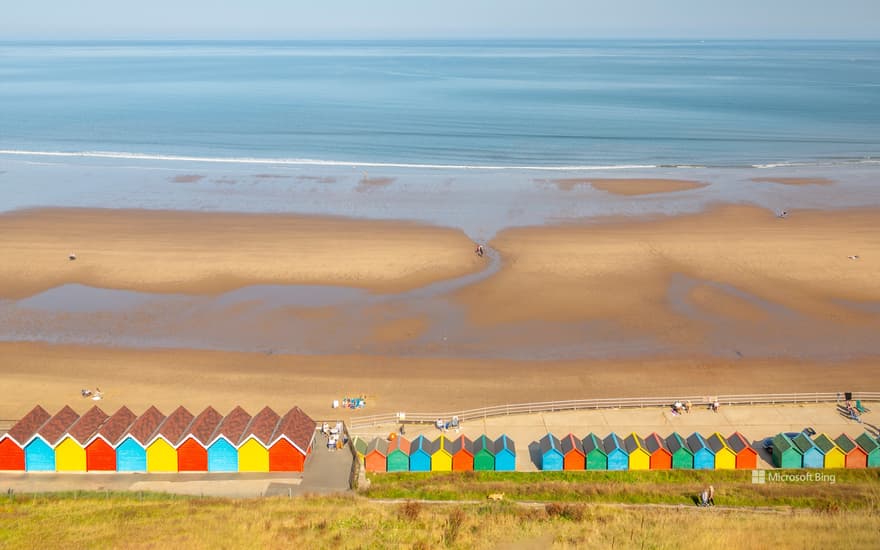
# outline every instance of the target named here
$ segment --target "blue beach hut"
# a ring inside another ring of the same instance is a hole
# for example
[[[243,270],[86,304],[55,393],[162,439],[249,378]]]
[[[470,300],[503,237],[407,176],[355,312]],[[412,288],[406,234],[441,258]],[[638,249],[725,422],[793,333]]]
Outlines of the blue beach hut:
[[[804,433],[799,434],[791,440],[803,455],[803,468],[818,468],[820,469],[824,467],[824,454],[820,448]]]
[[[541,461],[541,470],[546,471],[563,471],[564,456],[561,450],[560,441],[551,433],[549,433],[540,440],[539,446]],[[498,458],[496,455],[496,471],[498,468]]]
[[[514,441],[505,435],[501,435],[495,442],[495,471],[515,471],[516,467],[516,454]]]
[[[612,433],[603,440],[603,445],[607,459],[607,469],[620,471],[629,469],[629,457],[622,440],[614,433]]]
[[[238,406],[224,417],[211,437],[207,452],[208,472],[237,472],[239,467],[238,452],[233,442],[239,441],[250,422],[252,418],[242,407]]]
[[[55,456],[54,449],[40,437],[38,436],[24,447],[25,461],[25,470],[29,472],[48,471],[55,471]]]
[[[695,432],[687,438],[688,447],[693,454],[694,460],[693,469],[714,469],[715,465],[715,457],[714,453],[701,434]]]
[[[148,410],[135,420],[128,432],[122,439],[116,449],[117,472],[145,472],[147,467],[146,446],[154,432],[158,429],[166,417],[152,405]]]
[[[418,435],[411,443],[409,460],[410,466],[410,471],[417,471],[426,472],[431,471],[431,457],[433,449],[432,442],[422,435]]]
[[[207,466],[209,472],[234,472],[238,471],[238,454],[236,449],[229,441],[224,438],[220,438],[210,445],[207,450]]]

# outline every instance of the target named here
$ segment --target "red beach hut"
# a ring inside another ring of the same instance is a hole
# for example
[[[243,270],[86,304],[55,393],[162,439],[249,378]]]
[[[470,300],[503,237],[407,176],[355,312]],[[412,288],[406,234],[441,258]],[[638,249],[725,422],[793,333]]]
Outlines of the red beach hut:
[[[47,411],[38,405],[22,418],[5,434],[0,439],[0,470],[14,470],[21,471],[25,470],[25,456],[24,447],[33,437],[37,432],[51,417]]]
[[[729,447],[736,453],[735,462],[735,469],[757,469],[757,463],[758,455],[756,450],[749,444],[747,439],[739,432],[734,432],[727,440]]]
[[[208,471],[208,453],[207,448],[211,441],[212,436],[223,419],[222,415],[213,408],[209,406],[197,416],[182,437],[181,442],[177,448],[178,471]]]
[[[298,407],[294,407],[280,419],[271,438],[269,449],[269,471],[291,471],[302,472],[307,458],[311,451],[315,433],[315,422]]]
[[[563,470],[586,470],[586,457],[583,446],[582,441],[571,433],[560,440],[560,446],[563,456]]]
[[[371,441],[365,454],[365,468],[367,472],[386,472],[387,468],[387,464],[388,442],[384,439],[377,437]]]
[[[834,440],[845,454],[845,468],[866,468],[868,461],[868,454],[851,438],[847,434],[842,434]]]
[[[666,470],[672,468],[672,453],[667,449],[663,439],[655,432],[644,439],[645,447],[650,454],[649,465],[649,470]]]
[[[86,445],[86,459],[87,471],[117,471],[116,452],[115,448],[122,438],[128,431],[138,417],[124,405],[110,417]]]
[[[474,470],[474,455],[473,442],[467,436],[462,435],[449,443],[449,451],[452,455],[452,471],[470,471]]]

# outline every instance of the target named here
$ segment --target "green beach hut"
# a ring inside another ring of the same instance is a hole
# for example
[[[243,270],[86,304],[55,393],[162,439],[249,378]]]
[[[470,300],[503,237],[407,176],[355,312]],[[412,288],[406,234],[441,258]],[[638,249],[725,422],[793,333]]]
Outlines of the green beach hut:
[[[693,469],[694,465],[694,458],[692,452],[685,441],[678,433],[674,432],[665,439],[666,447],[672,455],[672,469]]]
[[[409,471],[409,462],[410,442],[402,436],[396,438],[390,442],[387,448],[386,463],[387,472],[404,472]]]
[[[473,445],[474,461],[474,471],[495,471],[495,458],[494,453],[495,446],[494,441],[489,438],[484,434],[474,441]]]
[[[582,441],[584,451],[586,455],[586,470],[607,470],[607,456],[604,450],[603,444],[601,439],[592,432]]]
[[[866,432],[856,438],[856,443],[864,450],[867,455],[867,467],[880,467],[880,443]]]
[[[772,439],[771,453],[774,466],[781,468],[801,468],[803,465],[803,453],[793,442],[789,437],[782,433],[780,433]]]

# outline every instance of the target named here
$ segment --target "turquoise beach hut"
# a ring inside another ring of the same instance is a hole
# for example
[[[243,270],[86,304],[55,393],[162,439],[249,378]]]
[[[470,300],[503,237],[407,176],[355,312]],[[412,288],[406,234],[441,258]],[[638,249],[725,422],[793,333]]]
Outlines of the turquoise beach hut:
[[[228,414],[222,420],[211,437],[207,450],[208,472],[237,472],[239,467],[238,452],[234,442],[238,442],[253,417],[238,405]]]
[[[166,418],[159,410],[152,406],[135,421],[116,449],[117,467],[117,472],[145,472],[147,467],[146,452],[147,443]]]
[[[880,441],[874,438],[866,432],[864,432],[855,439],[856,443],[862,448],[867,455],[867,467],[871,468],[876,467],[880,467]]]
[[[605,470],[608,466],[608,461],[604,450],[603,441],[593,433],[591,433],[581,441],[586,457],[585,463],[587,470]]]
[[[546,471],[562,471],[563,467],[564,457],[560,445],[560,441],[551,433],[547,433],[539,442],[539,449],[541,460],[541,470]],[[497,455],[496,457],[496,469],[497,467]]]
[[[804,433],[800,433],[791,440],[800,451],[803,456],[803,468],[815,468],[820,469],[824,467],[824,454],[820,448]]]
[[[687,438],[687,444],[692,453],[694,458],[693,469],[714,469],[715,465],[715,455],[711,448],[701,434],[695,432]]]
[[[409,467],[410,471],[419,472],[426,472],[431,471],[431,457],[433,450],[433,446],[432,442],[422,435],[420,435],[412,440],[410,449],[409,460]]]
[[[55,471],[55,456],[54,449],[39,436],[37,436],[29,442],[24,448],[25,460],[25,471],[32,472],[48,471],[50,472]]]
[[[780,433],[772,439],[771,453],[774,466],[781,468],[801,468],[803,465],[803,455],[799,448],[793,443],[792,439],[787,436],[783,433]]]
[[[629,457],[622,439],[618,437],[615,433],[612,433],[603,440],[603,445],[607,459],[607,470],[620,471],[627,470],[629,466]]]
[[[495,471],[515,471],[516,467],[516,452],[514,442],[507,435],[501,435],[495,442]]]

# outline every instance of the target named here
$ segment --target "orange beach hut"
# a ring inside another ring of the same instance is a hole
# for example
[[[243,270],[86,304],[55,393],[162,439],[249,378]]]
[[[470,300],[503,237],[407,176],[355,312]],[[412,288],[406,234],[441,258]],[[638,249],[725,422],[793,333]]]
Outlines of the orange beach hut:
[[[182,472],[191,471],[208,471],[208,453],[207,448],[211,441],[212,436],[223,419],[222,415],[213,408],[209,406],[196,417],[188,428],[183,434],[177,447],[177,469]]]
[[[288,471],[303,472],[305,462],[311,452],[315,435],[316,426],[314,420],[298,407],[294,406],[280,420],[271,438],[269,449],[269,471]]]
[[[662,438],[655,432],[644,439],[644,446],[650,454],[649,467],[652,470],[666,470],[672,468],[672,454],[666,447]]]
[[[21,471],[25,470],[25,453],[24,448],[31,439],[35,436],[38,431],[52,416],[38,404],[14,425],[7,433],[0,436],[0,470],[16,470]]]
[[[116,446],[138,417],[124,405],[108,418],[86,445],[86,465],[87,471],[117,471],[117,459]]]

